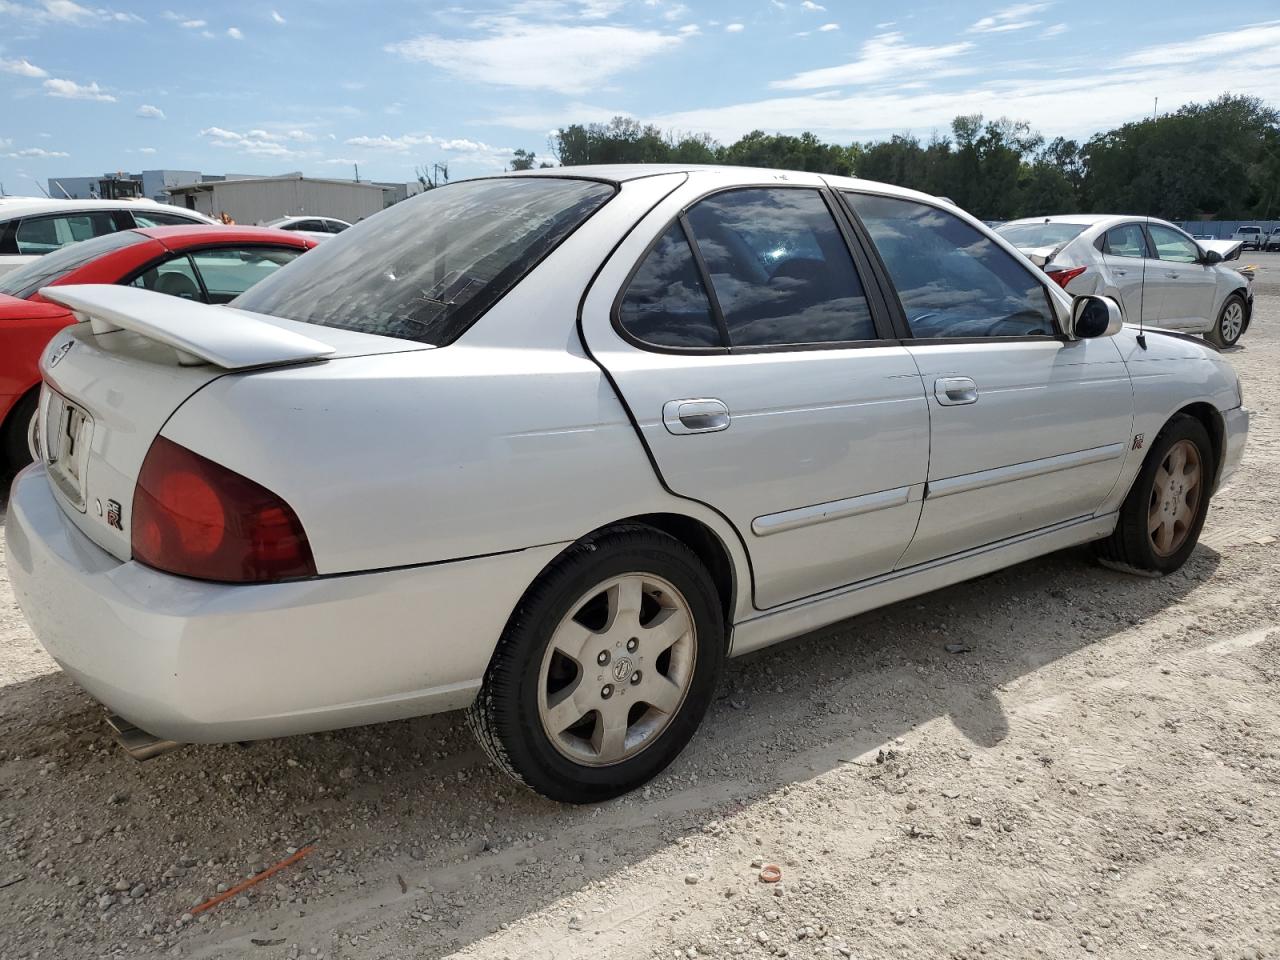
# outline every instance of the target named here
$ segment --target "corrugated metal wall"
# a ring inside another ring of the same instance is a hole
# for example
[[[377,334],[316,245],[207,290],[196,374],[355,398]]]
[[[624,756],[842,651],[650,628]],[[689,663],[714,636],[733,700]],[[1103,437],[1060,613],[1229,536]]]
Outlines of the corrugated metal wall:
[[[255,224],[287,216],[313,215],[335,217],[352,223],[383,210],[383,189],[375,184],[355,183],[345,184],[293,179],[289,180],[239,181],[234,180],[209,184],[212,189],[199,191],[196,195],[196,209],[215,218],[224,212],[240,224]]]
[[[1280,220],[1270,220],[1218,221],[1202,221],[1174,222],[1185,231],[1194,235],[1206,235],[1218,239],[1229,239],[1235,230],[1242,225],[1260,226],[1267,234],[1280,225]]]

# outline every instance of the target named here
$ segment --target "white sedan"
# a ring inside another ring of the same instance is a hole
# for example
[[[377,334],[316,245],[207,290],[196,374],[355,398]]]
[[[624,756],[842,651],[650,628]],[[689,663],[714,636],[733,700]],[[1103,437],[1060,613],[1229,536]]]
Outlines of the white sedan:
[[[1211,498],[1240,462],[1249,420],[1231,364],[1198,339],[1125,329],[1113,300],[1070,297],[1007,243],[955,207],[914,191],[838,177],[742,169],[619,166],[533,172],[455,183],[404,202],[325,243],[224,307],[181,302],[129,287],[60,286],[42,292],[82,319],[45,350],[36,462],[15,479],[6,530],[11,584],[38,638],[71,676],[148,738],[238,742],[464,708],[493,761],[522,782],[559,801],[595,802],[645,783],[682,751],[706,711],[725,660],[883,605],[1066,547],[1093,541],[1104,560],[1149,575],[1178,570],[1195,546]]]
[[[996,232],[1021,250],[1069,293],[1105,295],[1119,300],[1129,322],[1203,335],[1221,348],[1233,346],[1249,325],[1254,302],[1248,278],[1225,262],[1238,257],[1242,245],[1237,238],[1230,241],[1197,240],[1169,222],[1147,217],[1100,215],[1061,215],[1008,222],[998,227]]]
[[[352,224],[335,218],[299,216],[287,216],[261,224],[264,226],[299,233],[316,240],[325,240],[350,228]]]

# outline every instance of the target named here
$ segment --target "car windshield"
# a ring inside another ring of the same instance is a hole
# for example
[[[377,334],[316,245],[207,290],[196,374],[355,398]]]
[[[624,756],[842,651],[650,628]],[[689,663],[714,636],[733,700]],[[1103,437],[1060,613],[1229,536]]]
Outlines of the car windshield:
[[[1063,245],[1073,239],[1086,229],[1087,224],[1060,222],[1012,223],[998,228],[996,232],[1018,248],[1033,248]]]
[[[614,195],[614,187],[597,182],[538,176],[465,181],[432,190],[401,203],[346,230],[243,294],[231,304],[242,309],[295,320],[442,346],[453,341],[557,245]]]
[[[0,294],[26,299],[43,287],[55,282],[78,268],[107,253],[149,240],[144,235],[132,230],[126,230],[67,245],[0,277]]]

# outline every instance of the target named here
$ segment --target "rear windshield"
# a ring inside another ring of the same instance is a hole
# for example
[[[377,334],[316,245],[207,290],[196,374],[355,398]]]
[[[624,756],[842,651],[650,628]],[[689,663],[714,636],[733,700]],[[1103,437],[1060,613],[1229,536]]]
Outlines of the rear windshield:
[[[146,236],[131,230],[109,234],[64,246],[0,277],[0,294],[26,299],[43,287],[49,285],[104,254],[149,240]]]
[[[231,304],[235,307],[279,317],[441,346],[453,341],[535,265],[615,194],[614,187],[596,182],[546,177],[516,177],[461,182],[425,192],[346,230],[248,290]]]
[[[1261,229],[1256,226],[1242,226],[1237,231],[1237,233],[1260,233]]]
[[[1087,228],[1086,224],[1059,222],[1039,222],[1033,223],[1010,224],[997,228],[996,232],[1015,246],[1024,249],[1062,245],[1072,240]]]

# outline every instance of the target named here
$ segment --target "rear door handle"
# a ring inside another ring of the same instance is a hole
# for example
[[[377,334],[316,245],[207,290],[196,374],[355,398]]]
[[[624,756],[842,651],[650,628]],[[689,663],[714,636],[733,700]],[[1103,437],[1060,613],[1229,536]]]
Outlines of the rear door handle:
[[[977,402],[979,394],[975,381],[967,377],[938,378],[935,382],[935,397],[941,405],[963,405]]]
[[[1181,274],[1171,272],[1167,275],[1172,279],[1179,279]]]
[[[1127,270],[1113,270],[1113,273],[1118,276],[1127,276]]]
[[[731,419],[727,405],[718,399],[710,398],[670,400],[663,406],[663,422],[669,432],[676,435],[718,432],[730,427]]]

